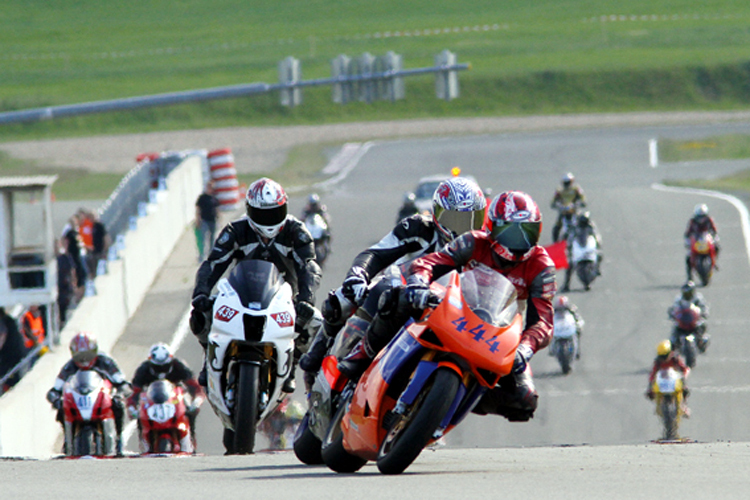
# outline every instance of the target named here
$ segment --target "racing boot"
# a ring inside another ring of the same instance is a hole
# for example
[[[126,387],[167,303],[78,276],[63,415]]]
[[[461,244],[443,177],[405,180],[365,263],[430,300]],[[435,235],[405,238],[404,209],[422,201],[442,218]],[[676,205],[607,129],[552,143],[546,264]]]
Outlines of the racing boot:
[[[121,435],[118,435],[115,445],[116,445],[116,456],[120,457],[124,456],[124,452],[123,439]]]
[[[572,276],[572,269],[570,266],[566,269],[565,274],[565,278],[564,285],[561,291],[564,292],[569,292],[570,290],[570,283]]]
[[[358,380],[370,365],[375,355],[368,347],[364,339],[355,345],[351,352],[338,363],[337,367],[339,371],[351,380]]]
[[[707,334],[697,335],[697,347],[700,353],[705,353],[708,346],[710,342],[710,335]]]
[[[284,382],[281,389],[282,392],[289,394],[293,393],[296,389],[295,374],[297,363],[296,356],[292,363],[290,370],[290,374]]]

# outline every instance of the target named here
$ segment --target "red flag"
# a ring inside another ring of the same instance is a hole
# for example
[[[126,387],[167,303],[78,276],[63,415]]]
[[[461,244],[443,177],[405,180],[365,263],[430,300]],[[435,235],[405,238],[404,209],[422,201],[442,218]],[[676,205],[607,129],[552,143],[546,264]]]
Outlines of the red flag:
[[[569,265],[566,252],[567,240],[562,240],[545,247],[544,247],[553,261],[555,265],[556,269],[567,269]]]

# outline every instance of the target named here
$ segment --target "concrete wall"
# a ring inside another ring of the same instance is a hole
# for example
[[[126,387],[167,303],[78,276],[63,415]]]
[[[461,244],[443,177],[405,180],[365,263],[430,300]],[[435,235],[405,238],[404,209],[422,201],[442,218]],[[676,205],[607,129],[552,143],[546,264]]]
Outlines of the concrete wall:
[[[136,230],[126,232],[124,248],[119,252],[119,259],[109,262],[108,273],[95,279],[96,295],[84,298],[75,310],[61,333],[61,345],[40,359],[33,368],[11,391],[0,398],[0,456],[18,456],[44,458],[60,453],[53,448],[62,428],[55,420],[55,414],[45,398],[46,392],[51,388],[60,369],[69,358],[68,343],[78,331],[90,331],[97,337],[101,351],[109,353],[123,331],[130,317],[134,314],[159,271],[187,226],[192,223],[195,215],[195,201],[203,189],[203,157],[190,155],[168,177],[166,190],[154,192],[144,217],[138,217]]]

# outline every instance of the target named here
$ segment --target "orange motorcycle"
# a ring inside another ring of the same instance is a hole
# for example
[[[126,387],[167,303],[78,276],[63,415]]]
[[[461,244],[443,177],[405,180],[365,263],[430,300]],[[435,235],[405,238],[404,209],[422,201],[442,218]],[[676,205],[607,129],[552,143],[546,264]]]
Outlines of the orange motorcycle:
[[[355,472],[370,460],[377,462],[378,469],[385,474],[400,474],[415,460],[424,448],[442,437],[465,418],[487,390],[495,387],[501,377],[510,374],[523,327],[523,321],[518,309],[516,289],[510,281],[495,270],[481,264],[461,273],[453,271],[430,286],[437,300],[426,309],[420,320],[408,322],[390,343],[376,358],[358,382],[349,381],[341,393],[338,408],[322,441],[321,455],[327,466],[336,472]]]

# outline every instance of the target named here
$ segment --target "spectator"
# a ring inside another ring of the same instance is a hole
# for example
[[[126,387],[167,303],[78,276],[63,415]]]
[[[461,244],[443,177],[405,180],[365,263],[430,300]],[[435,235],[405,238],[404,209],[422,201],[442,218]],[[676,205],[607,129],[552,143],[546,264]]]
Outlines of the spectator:
[[[45,331],[44,320],[41,309],[38,305],[31,305],[26,313],[22,316],[21,323],[21,331],[24,337],[25,348],[29,350],[44,344],[46,336]]]
[[[199,261],[203,261],[209,253],[214,241],[218,216],[219,201],[214,194],[214,188],[213,181],[210,181],[206,184],[204,192],[198,198],[196,202],[196,227],[195,229],[196,239],[199,255]]]
[[[14,368],[24,357],[26,353],[24,342],[15,320],[7,314],[4,308],[0,307],[0,378],[2,378]],[[0,394],[6,391],[20,380],[22,373],[17,371],[0,389]]]
[[[88,266],[91,276],[94,277],[98,274],[98,265],[102,260],[106,261],[107,257],[107,253],[111,244],[111,239],[106,227],[97,214],[93,212],[88,212],[90,218],[93,222],[92,227],[92,246],[88,253]]]
[[[70,219],[68,223],[63,230],[63,236],[66,252],[71,257],[74,264],[74,268],[75,278],[74,282],[76,299],[79,300],[83,297],[87,275],[85,263],[83,257],[83,246],[78,228],[79,226],[78,216],[74,214]]]
[[[56,243],[57,275],[58,298],[57,300],[60,324],[61,328],[67,321],[67,312],[75,297],[75,285],[76,281],[75,272],[75,264],[71,256],[67,253],[65,245],[59,240]]]

